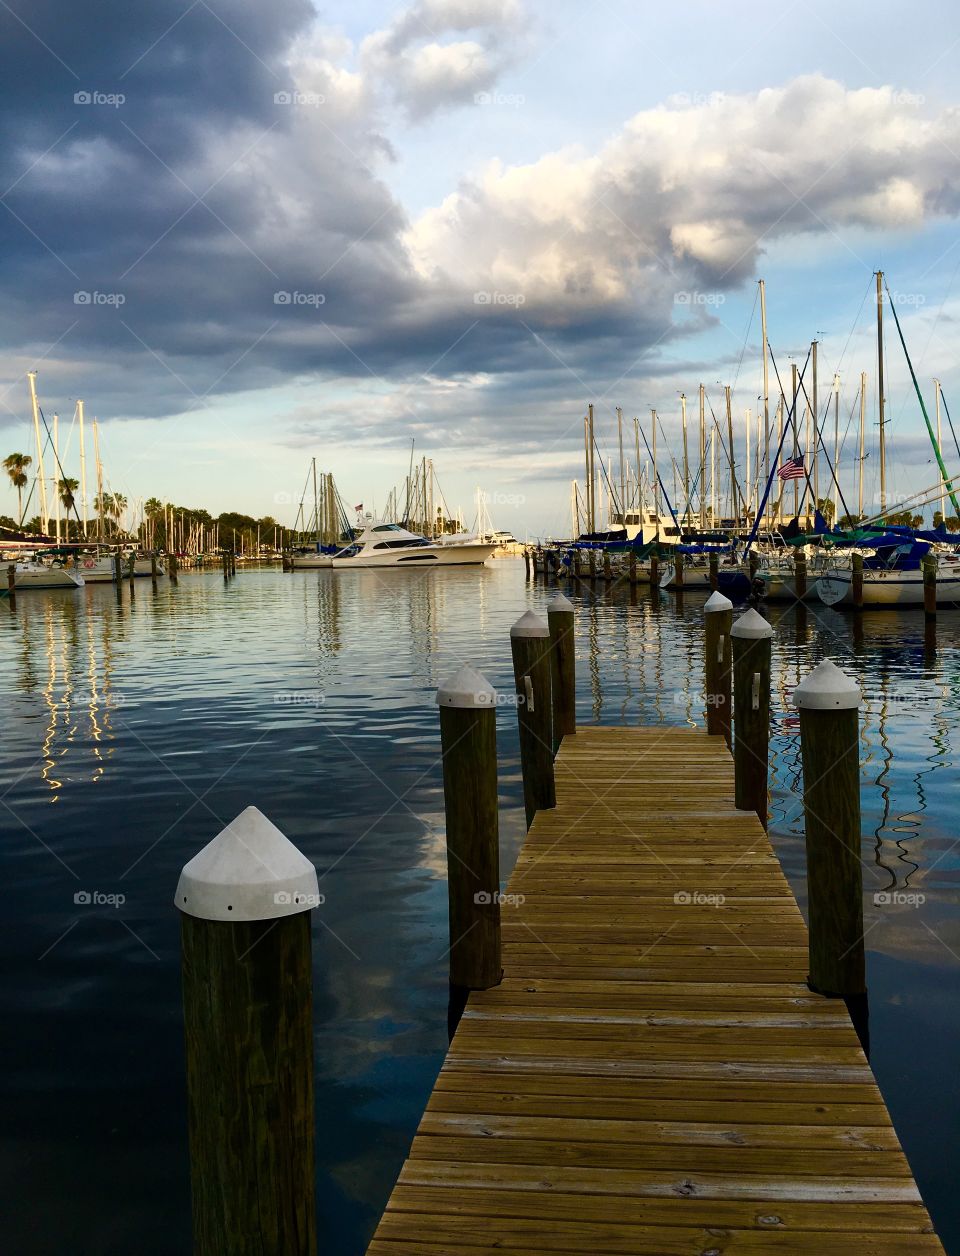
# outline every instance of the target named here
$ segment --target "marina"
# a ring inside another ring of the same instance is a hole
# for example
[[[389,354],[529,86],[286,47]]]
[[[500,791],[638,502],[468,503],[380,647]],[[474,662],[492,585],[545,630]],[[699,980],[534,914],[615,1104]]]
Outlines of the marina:
[[[578,727],[703,729],[703,593],[668,594],[626,581],[528,582],[519,560],[403,578],[359,571],[349,587],[331,572],[283,574],[278,567],[240,570],[236,576],[184,571],[131,600],[105,585],[50,599],[24,598],[3,617],[4,745],[3,786],[13,842],[7,857],[30,865],[29,894],[17,905],[18,951],[32,966],[18,999],[29,1000],[38,1034],[7,1076],[10,1111],[29,1101],[44,1133],[34,1151],[54,1174],[75,1160],[76,1138],[59,1139],[54,1112],[68,1112],[88,1157],[111,1168],[104,1179],[77,1182],[71,1213],[98,1227],[119,1187],[127,1204],[114,1229],[147,1253],[187,1247],[190,1226],[176,925],[170,900],[180,867],[233,817],[253,802],[317,865],[324,902],[314,926],[318,1216],[322,1240],[341,1253],[365,1252],[402,1168],[447,1049],[448,998],[444,828],[435,691],[468,658],[503,694],[513,691],[508,630],[525,606],[543,615],[556,587],[563,587],[575,604]],[[957,1232],[949,1157],[942,1156],[957,1121],[952,1074],[958,1025],[942,996],[955,979],[960,940],[951,806],[956,718],[954,611],[940,612],[933,634],[923,616],[882,610],[865,613],[770,607],[773,635],[769,839],[801,907],[806,902],[794,686],[823,657],[835,658],[861,682],[865,940],[870,1008],[870,1062],[919,1191],[948,1252]],[[507,703],[497,707],[502,878],[513,874],[526,832],[516,713]],[[802,962],[775,948],[776,982],[803,982]],[[332,803],[319,815],[313,803],[318,782],[333,780]],[[756,961],[732,936],[722,966]],[[226,630],[235,638],[228,660],[205,647]],[[625,1077],[611,1094],[622,1108],[636,1083]],[[146,800],[152,817],[145,830],[130,819]],[[89,1080],[81,1092],[64,1089],[78,1067]],[[76,893],[96,893],[123,903],[76,902]],[[43,1232],[55,1244],[59,1214],[48,1213]],[[397,644],[387,672],[381,658],[385,635]],[[595,792],[606,769],[586,777]],[[122,1111],[112,1101],[121,1075]]]
[[[960,113],[950,7],[811,3],[794,9],[519,0],[382,0],[351,6],[294,0],[77,5],[0,0],[3,378],[0,382],[0,852],[8,923],[3,932],[3,1256],[960,1256],[960,811],[960,421],[953,419],[960,378]]]

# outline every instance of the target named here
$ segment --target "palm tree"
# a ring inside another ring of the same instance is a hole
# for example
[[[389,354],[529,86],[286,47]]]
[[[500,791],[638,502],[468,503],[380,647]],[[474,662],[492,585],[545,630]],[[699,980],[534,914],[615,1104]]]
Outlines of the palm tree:
[[[110,511],[113,515],[116,521],[118,532],[120,529],[120,520],[126,509],[128,503],[125,495],[118,493],[113,493],[112,495]]]
[[[18,497],[18,522],[22,523],[22,491],[29,481],[25,470],[32,464],[32,457],[18,453],[13,453],[5,458],[3,464],[13,486],[17,489]]]
[[[69,542],[70,532],[70,516],[75,508],[75,493],[79,486],[79,480],[71,478],[63,478],[57,481],[57,489],[60,500],[66,512],[66,538]]]

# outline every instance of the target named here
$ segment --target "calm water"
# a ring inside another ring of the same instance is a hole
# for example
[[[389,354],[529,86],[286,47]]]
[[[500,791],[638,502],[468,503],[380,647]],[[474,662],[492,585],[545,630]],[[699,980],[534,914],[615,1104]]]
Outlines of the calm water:
[[[317,865],[327,903],[314,914],[319,1196],[326,1251],[362,1253],[405,1154],[446,1047],[446,917],[441,774],[435,689],[463,660],[479,667],[498,688],[511,688],[508,627],[527,606],[543,607],[547,591],[525,584],[522,563],[507,560],[480,571],[311,573],[243,571],[227,588],[219,574],[183,574],[178,588],[138,581],[134,603],[105,585],[74,593],[22,594],[15,615],[0,602],[0,818],[8,926],[3,932],[7,1062],[3,1073],[4,1179],[19,1207],[7,1210],[3,1247],[8,1253],[181,1253],[189,1250],[189,1199],[176,912],[171,899],[181,866],[247,804],[258,805]],[[862,754],[867,934],[873,1064],[910,1161],[949,1251],[960,1254],[960,1212],[952,1172],[960,1123],[956,1062],[960,1055],[960,927],[956,765],[960,686],[957,616],[941,614],[936,642],[925,640],[922,614],[881,613],[854,618],[817,607],[815,613],[770,611],[776,626],[772,836],[801,899],[803,864],[797,723],[787,701],[797,677],[826,655],[858,674],[866,693]],[[581,721],[700,723],[702,599],[601,590],[579,600],[578,701]],[[510,871],[524,831],[514,714],[505,707],[499,715],[504,876]],[[924,902],[874,904],[875,892],[922,896]],[[88,905],[75,897],[96,892],[124,901]]]

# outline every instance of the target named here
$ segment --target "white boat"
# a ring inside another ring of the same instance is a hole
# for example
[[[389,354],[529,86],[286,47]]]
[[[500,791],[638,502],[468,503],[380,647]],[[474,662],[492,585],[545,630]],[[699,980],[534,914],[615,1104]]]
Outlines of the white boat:
[[[97,552],[78,552],[73,560],[75,568],[87,583],[110,583],[116,580],[116,563],[115,552],[103,551]],[[148,577],[152,575],[151,555],[136,554],[134,568],[134,577]],[[129,553],[123,553],[120,558],[123,578],[129,577]],[[157,576],[166,574],[162,560],[157,559]]]
[[[924,602],[923,571],[917,568],[900,569],[893,567],[863,567],[863,606],[922,606]],[[826,606],[853,605],[852,565],[836,565],[820,576],[815,585],[816,593]],[[937,605],[960,604],[960,557],[952,554],[937,557]]]
[[[85,582],[81,575],[57,562],[47,563],[36,560],[26,560],[15,564],[15,590],[66,588],[73,589],[82,588]]]
[[[333,569],[402,567],[420,569],[433,566],[482,565],[496,549],[496,544],[475,538],[461,539],[449,536],[442,541],[432,541],[392,523],[370,524],[353,543],[332,556],[318,554],[318,558],[327,557]]]
[[[305,548],[291,552],[290,561],[292,570],[330,569],[334,563],[331,554]]]

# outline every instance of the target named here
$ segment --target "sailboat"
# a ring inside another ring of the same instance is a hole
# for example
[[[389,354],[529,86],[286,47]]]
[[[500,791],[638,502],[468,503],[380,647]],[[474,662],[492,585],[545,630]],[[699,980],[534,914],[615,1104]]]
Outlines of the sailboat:
[[[883,319],[883,271],[876,272],[880,495],[881,517],[875,521],[875,533],[858,539],[856,547],[867,551],[862,570],[862,606],[918,606],[924,604],[924,575],[921,561],[931,553],[936,561],[936,600],[938,605],[960,605],[960,554],[944,547],[945,536],[934,533],[917,533],[908,528],[883,526],[887,511]],[[816,581],[815,590],[821,601],[830,606],[851,605],[855,602],[852,550],[842,563],[835,563]],[[948,477],[939,443],[930,422],[894,305],[891,300],[891,309],[941,475],[938,493],[947,490],[955,510],[960,513],[952,477]]]

